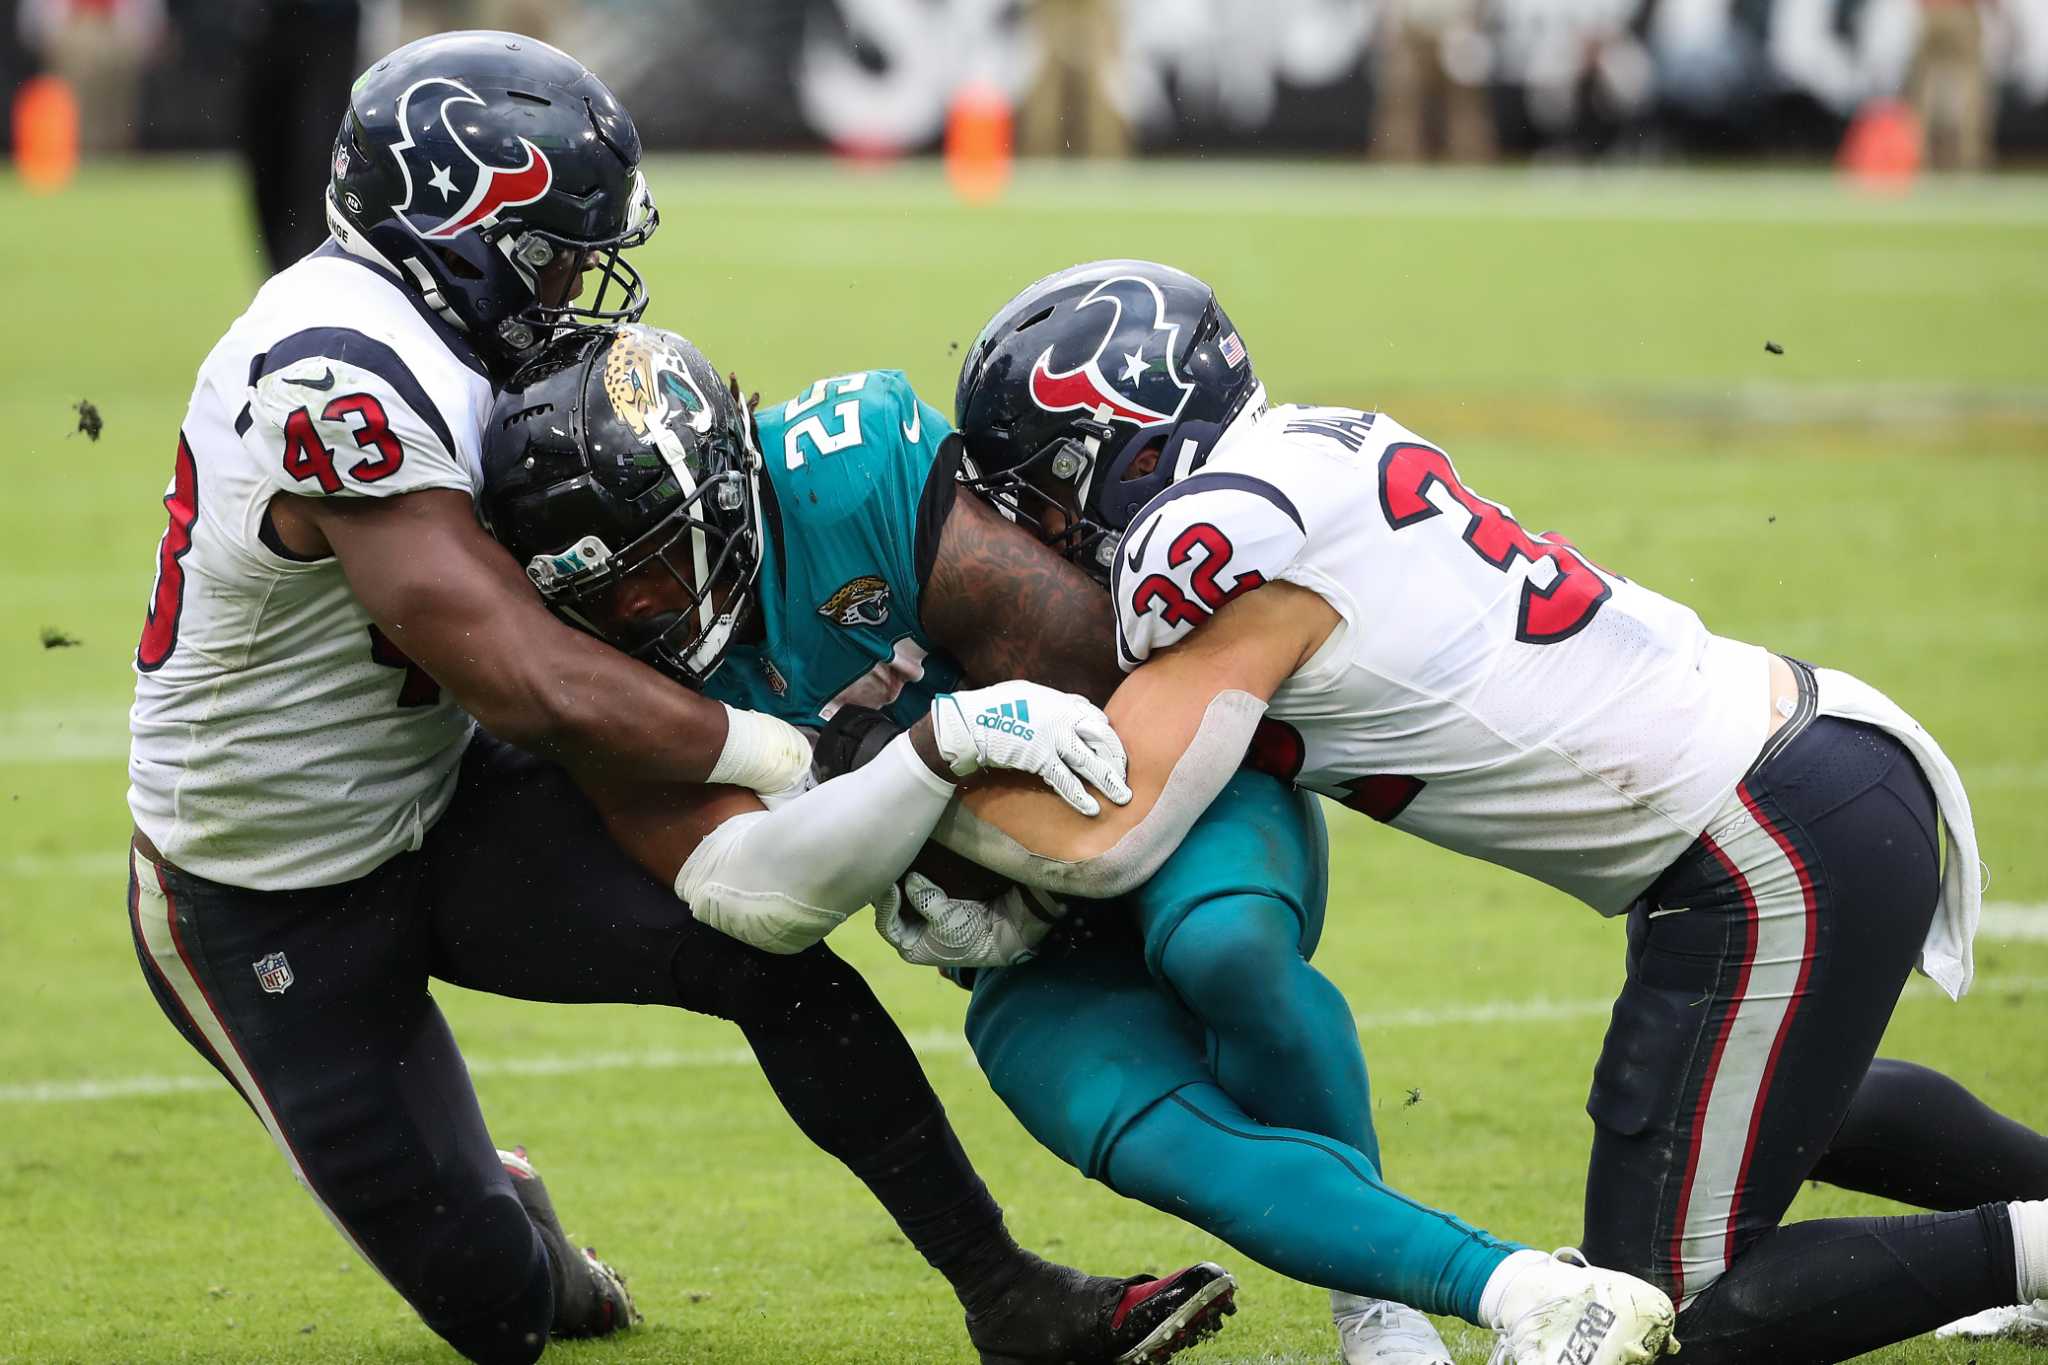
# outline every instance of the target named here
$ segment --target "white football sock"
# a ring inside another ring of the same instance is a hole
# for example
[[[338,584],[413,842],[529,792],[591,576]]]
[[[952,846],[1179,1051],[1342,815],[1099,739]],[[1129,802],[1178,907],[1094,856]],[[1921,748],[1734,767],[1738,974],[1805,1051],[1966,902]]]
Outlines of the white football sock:
[[[1552,1258],[1539,1251],[1527,1248],[1512,1253],[1497,1266],[1483,1289],[1479,1309],[1479,1325],[1494,1330],[1504,1330],[1515,1317],[1532,1305],[1520,1302],[1513,1303],[1513,1312],[1507,1312],[1510,1292],[1526,1272],[1552,1264]]]
[[[2014,1201],[2008,1207],[2014,1237],[2016,1274],[2019,1302],[2048,1298],[2048,1200]]]

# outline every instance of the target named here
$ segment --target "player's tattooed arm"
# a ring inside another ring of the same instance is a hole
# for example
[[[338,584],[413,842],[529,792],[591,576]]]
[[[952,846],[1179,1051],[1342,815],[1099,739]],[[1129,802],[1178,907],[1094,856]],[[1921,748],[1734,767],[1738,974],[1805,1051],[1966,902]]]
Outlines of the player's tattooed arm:
[[[1021,677],[1105,703],[1123,680],[1115,660],[1115,619],[1109,595],[1078,568],[964,491],[954,499],[922,597],[921,622],[934,643],[959,662],[971,680],[980,684]]]

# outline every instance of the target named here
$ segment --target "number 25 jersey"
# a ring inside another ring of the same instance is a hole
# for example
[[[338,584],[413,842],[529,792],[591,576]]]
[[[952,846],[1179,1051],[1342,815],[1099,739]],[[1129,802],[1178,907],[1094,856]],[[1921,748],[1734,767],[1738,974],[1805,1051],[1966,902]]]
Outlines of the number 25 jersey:
[[[1344,409],[1280,405],[1234,425],[1202,465],[1143,508],[1121,542],[1113,583],[1125,670],[1189,633],[1231,597],[1265,582],[1291,582],[1321,595],[1342,620],[1318,651],[1276,691],[1256,748],[1259,764],[1434,843],[1526,873],[1611,915],[1625,910],[1697,835],[1739,781],[1765,741],[1770,659],[1763,649],[1713,636],[1691,609],[1598,567],[1559,536],[1528,534],[1506,509],[1466,489],[1446,455],[1384,415]]]
[[[448,803],[472,721],[404,654],[404,642],[378,633],[334,558],[295,559],[265,524],[275,497],[382,498],[429,489],[475,490],[480,482],[479,443],[492,392],[479,364],[450,329],[425,315],[382,269],[329,245],[272,277],[203,362],[181,427],[150,606],[135,661],[128,799],[136,823],[169,861],[193,874],[246,889],[280,890],[341,883],[418,844]]]

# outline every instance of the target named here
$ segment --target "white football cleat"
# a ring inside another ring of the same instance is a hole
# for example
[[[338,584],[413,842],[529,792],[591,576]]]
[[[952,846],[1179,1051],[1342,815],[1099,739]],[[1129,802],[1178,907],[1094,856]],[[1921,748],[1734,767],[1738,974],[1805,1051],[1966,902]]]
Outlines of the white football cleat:
[[[2048,1300],[2036,1300],[2027,1304],[1989,1309],[1938,1328],[1934,1335],[1940,1338],[1958,1338],[1972,1340],[2006,1340],[2048,1347]]]
[[[1620,1272],[1590,1267],[1578,1251],[1568,1248],[1558,1250],[1548,1262],[1526,1269],[1506,1288],[1499,1319],[1505,1323],[1488,1365],[1648,1365],[1679,1346],[1672,1334],[1676,1313],[1668,1296],[1649,1283]]]
[[[1453,1359],[1432,1322],[1416,1309],[1389,1300],[1373,1299],[1332,1291],[1332,1312],[1344,1365],[1453,1365]]]

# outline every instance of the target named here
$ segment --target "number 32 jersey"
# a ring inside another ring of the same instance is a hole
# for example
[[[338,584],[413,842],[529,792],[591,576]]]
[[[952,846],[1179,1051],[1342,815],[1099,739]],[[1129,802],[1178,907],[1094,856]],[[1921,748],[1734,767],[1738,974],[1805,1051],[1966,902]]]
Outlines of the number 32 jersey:
[[[279,494],[321,498],[385,498],[427,489],[480,487],[479,446],[492,392],[480,365],[452,331],[420,311],[380,268],[328,246],[272,277],[204,361],[180,431],[152,597],[136,655],[128,801],[136,823],[169,861],[191,873],[242,888],[281,891],[358,878],[418,842],[446,806],[473,722],[372,623],[334,558],[295,559],[267,527],[266,510]]]
[[[1466,489],[1446,455],[1386,416],[1345,409],[1280,406],[1233,426],[1200,469],[1171,485],[1140,512],[1122,541],[1114,578],[1121,661],[1127,671],[1186,635],[1230,598],[1263,582],[1290,581],[1324,597],[1342,620],[1328,640],[1274,695],[1255,753],[1258,764],[1432,842],[1526,873],[1613,915],[1626,909],[1691,842],[1735,787],[1765,741],[1770,657],[1762,649],[1713,636],[1691,609],[1598,567],[1559,536],[1528,534],[1506,509]]]

